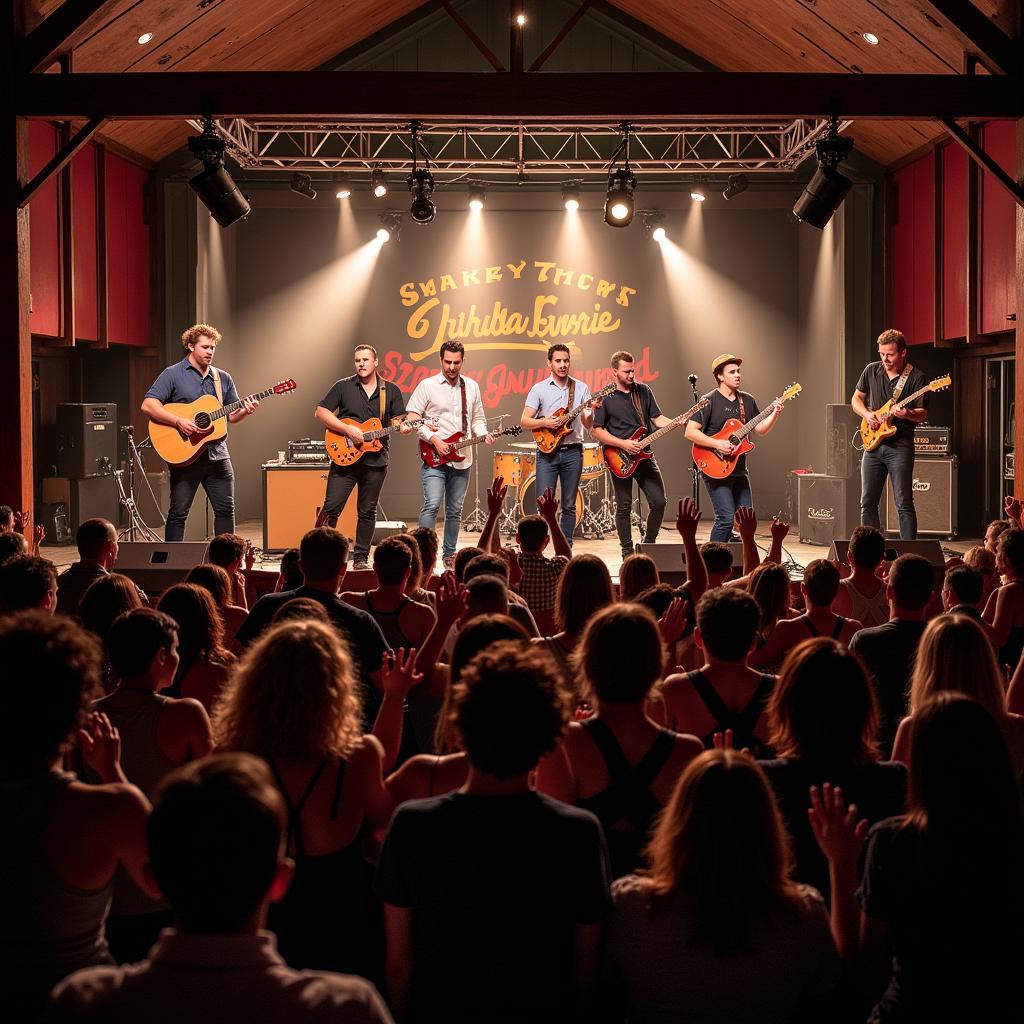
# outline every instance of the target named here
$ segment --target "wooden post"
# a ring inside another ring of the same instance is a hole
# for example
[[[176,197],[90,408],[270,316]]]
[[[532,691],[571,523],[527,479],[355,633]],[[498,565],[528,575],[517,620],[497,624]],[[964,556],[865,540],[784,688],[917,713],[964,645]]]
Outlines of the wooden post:
[[[1024,207],[1018,204],[1015,208],[1015,268],[1016,290],[1015,357],[1015,401],[1018,405],[1024,395],[1024,302]],[[1024,117],[1016,121],[1016,175],[1018,183],[1024,184]],[[1024,413],[1017,409],[1014,424],[1014,453],[1024,452]],[[1024,466],[1019,474],[1015,466],[1014,493],[1017,498],[1024,497]]]

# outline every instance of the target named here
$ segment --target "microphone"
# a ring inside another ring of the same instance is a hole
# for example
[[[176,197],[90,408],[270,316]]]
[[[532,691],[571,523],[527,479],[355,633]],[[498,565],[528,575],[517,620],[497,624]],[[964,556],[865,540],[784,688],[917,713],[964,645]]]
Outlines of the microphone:
[[[697,383],[698,377],[696,374],[690,374],[688,377],[688,382],[690,383],[691,387],[695,387]]]

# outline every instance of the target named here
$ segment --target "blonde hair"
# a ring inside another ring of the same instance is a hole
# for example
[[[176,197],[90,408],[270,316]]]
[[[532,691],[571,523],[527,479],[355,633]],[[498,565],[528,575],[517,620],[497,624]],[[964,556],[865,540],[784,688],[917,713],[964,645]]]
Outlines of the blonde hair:
[[[218,749],[235,750],[283,760],[295,760],[307,756],[348,755],[361,737],[360,706],[354,663],[344,640],[329,625],[312,620],[286,621],[270,628],[250,649],[235,670],[216,709],[213,726]]]
[[[181,342],[183,350],[188,351],[190,345],[196,344],[200,336],[207,336],[216,343],[220,342],[222,337],[219,331],[215,328],[208,324],[203,323],[199,323],[190,327],[183,332],[181,336]]]
[[[996,570],[996,558],[994,553],[982,545],[975,545],[967,550],[963,557],[964,564],[975,571],[990,574]]]

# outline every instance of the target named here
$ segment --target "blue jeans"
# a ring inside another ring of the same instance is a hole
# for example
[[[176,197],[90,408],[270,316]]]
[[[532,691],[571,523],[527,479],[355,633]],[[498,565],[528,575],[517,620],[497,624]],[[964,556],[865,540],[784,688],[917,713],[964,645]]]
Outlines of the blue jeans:
[[[917,519],[913,496],[913,472],[915,457],[913,437],[903,440],[882,442],[874,451],[864,453],[861,468],[862,483],[860,524],[881,529],[878,507],[884,490],[887,474],[892,481],[894,502],[898,514],[901,539],[912,540],[917,538]]]
[[[712,541],[728,542],[732,534],[736,509],[740,507],[752,507],[752,496],[748,476],[735,473],[721,481],[704,475],[705,485],[714,507],[715,517],[710,537]]]
[[[461,522],[461,513],[469,482],[470,469],[457,469],[449,465],[434,468],[421,463],[421,472],[424,494],[424,503],[420,513],[418,525],[434,529],[439,509],[443,498],[445,505],[445,516],[442,557],[454,556]]]
[[[169,472],[170,504],[165,527],[165,541],[178,542],[184,539],[186,520],[199,486],[203,486],[214,512],[214,534],[233,533],[235,528],[233,489],[234,477],[230,459],[212,460],[204,453],[189,465],[171,468]]]
[[[537,455],[535,489],[538,501],[547,488],[554,488],[560,482],[561,529],[571,547],[576,523],[576,497],[582,471],[582,446],[578,444],[567,447],[564,443],[548,456],[538,451]]]

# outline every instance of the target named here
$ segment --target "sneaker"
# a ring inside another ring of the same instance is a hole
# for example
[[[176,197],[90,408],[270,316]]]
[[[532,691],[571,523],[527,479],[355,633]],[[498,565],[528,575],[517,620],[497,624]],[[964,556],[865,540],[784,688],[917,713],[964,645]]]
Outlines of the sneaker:
[[[369,568],[368,561],[366,558],[357,558],[353,561],[352,570],[366,570]]]
[[[455,556],[453,555],[443,556],[443,566],[445,570],[454,570],[455,562]]]

